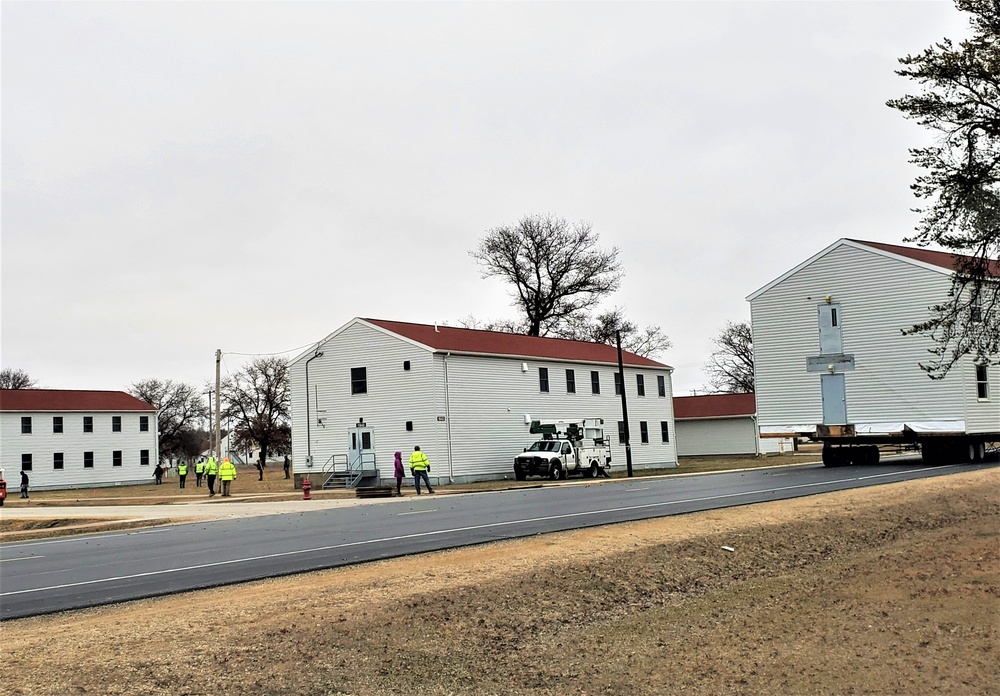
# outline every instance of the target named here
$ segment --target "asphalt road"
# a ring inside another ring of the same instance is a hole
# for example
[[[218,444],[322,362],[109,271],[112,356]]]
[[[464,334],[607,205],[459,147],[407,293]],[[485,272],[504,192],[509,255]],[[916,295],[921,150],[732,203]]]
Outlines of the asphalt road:
[[[174,525],[140,530],[5,544],[0,547],[0,619],[16,618],[136,599],[530,535],[772,501],[986,468],[996,464],[926,467],[917,459],[873,466],[834,468],[810,465],[677,477],[615,479],[482,493],[395,498],[365,504],[314,511]]]

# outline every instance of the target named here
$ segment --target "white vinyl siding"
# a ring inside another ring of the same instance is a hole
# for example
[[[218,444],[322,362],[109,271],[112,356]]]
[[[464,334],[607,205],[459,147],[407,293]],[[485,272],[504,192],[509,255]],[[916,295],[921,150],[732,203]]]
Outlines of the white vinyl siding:
[[[377,465],[383,477],[392,477],[393,452],[402,451],[406,460],[414,445],[419,445],[432,457],[441,427],[436,419],[434,391],[435,369],[432,354],[426,349],[401,338],[359,323],[352,323],[323,342],[320,349],[324,355],[309,362],[310,408],[311,423],[309,429],[314,471],[320,470],[332,455],[347,454],[349,442],[348,431],[361,418],[374,429]],[[307,473],[306,461],[307,447],[306,438],[305,363],[312,351],[291,364],[292,455],[297,473]],[[351,395],[350,369],[365,366],[367,393]],[[413,431],[406,431],[407,421],[412,422]],[[410,362],[410,370],[404,369],[404,361]]]
[[[854,354],[857,369],[845,373],[848,422],[856,424],[916,421],[964,420],[965,414],[962,383],[958,376],[932,382],[918,364],[929,359],[930,340],[921,336],[905,336],[899,331],[927,318],[929,305],[945,297],[950,286],[949,275],[850,245],[837,246],[751,299],[758,420],[761,428],[798,425],[813,426],[823,421],[819,374],[806,372],[806,358],[820,354],[816,309],[828,296],[839,305],[844,354]]]
[[[356,319],[321,342],[318,348],[324,355],[309,362],[312,470],[318,473],[332,455],[347,453],[348,431],[361,417],[373,428],[377,464],[381,478],[390,479],[394,451],[401,451],[405,460],[418,444],[431,460],[431,480],[496,478],[512,474],[513,458],[534,440],[525,418],[545,421],[602,417],[612,447],[613,469],[625,467],[625,450],[614,441],[614,427],[621,414],[621,398],[612,393],[592,394],[589,386],[591,371],[597,371],[604,382],[612,385],[616,367],[577,362],[435,353],[425,347]],[[305,361],[315,352],[310,350],[291,363],[293,456],[298,474],[306,471]],[[672,399],[629,399],[629,413],[634,439],[638,443],[639,421],[673,421]],[[649,446],[633,449],[634,467],[676,466],[674,442],[660,444],[658,432]],[[349,367],[366,366],[368,391],[361,400],[350,396]],[[641,368],[644,375],[664,376],[667,393],[672,391],[667,368]],[[567,393],[563,379],[568,368],[575,371],[577,393]],[[539,368],[548,370],[550,391],[540,392]],[[637,370],[626,366],[626,384],[634,384]],[[411,370],[403,370],[403,361],[410,361]],[[405,430],[408,420],[413,423],[413,432]]]
[[[677,437],[677,450],[679,456],[698,456],[752,454],[757,454],[756,432],[753,418],[743,417],[741,418],[709,418],[693,420],[679,420],[675,422]]]
[[[33,463],[32,488],[36,490],[106,486],[146,482],[149,472],[140,466],[140,450],[147,449],[155,456],[158,448],[155,424],[156,420],[154,414],[89,412],[85,415],[93,418],[94,432],[83,433],[83,413],[65,412],[57,414],[50,412],[2,412],[0,416],[0,439],[4,443],[0,455],[0,466],[9,472],[19,470],[22,454],[31,454]],[[32,435],[21,435],[21,417],[31,417],[34,424],[44,424],[45,427],[34,426]],[[150,432],[139,432],[139,419],[144,416],[149,418],[153,426]],[[50,425],[54,418],[63,418],[63,432],[54,432]],[[84,468],[84,452],[93,452],[94,467]],[[112,430],[112,416],[121,418],[122,432]],[[113,466],[115,450],[121,452],[121,466]],[[56,468],[58,452],[62,454],[62,469]]]
[[[971,433],[984,432],[1000,432],[1000,365],[991,365],[986,368],[988,395],[985,400],[979,398],[979,388],[975,364],[968,357],[954,369],[963,376],[966,411],[965,417],[967,431]]]

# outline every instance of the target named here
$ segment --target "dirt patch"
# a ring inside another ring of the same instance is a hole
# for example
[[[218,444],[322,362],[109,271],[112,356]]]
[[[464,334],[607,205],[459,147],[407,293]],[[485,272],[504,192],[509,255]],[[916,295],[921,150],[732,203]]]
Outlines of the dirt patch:
[[[1000,680],[1000,470],[989,470],[819,496],[544,536],[78,612],[0,623],[4,657],[4,690],[14,694],[728,694],[995,694]]]
[[[0,542],[22,541],[71,535],[142,528],[185,521],[178,518],[149,519],[85,518],[26,518],[22,519],[0,519]]]

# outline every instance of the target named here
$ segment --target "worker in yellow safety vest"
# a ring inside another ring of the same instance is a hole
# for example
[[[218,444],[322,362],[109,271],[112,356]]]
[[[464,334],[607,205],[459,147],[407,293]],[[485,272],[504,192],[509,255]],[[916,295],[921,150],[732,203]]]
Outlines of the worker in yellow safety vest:
[[[204,458],[199,458],[199,460],[195,466],[196,480],[196,487],[201,487],[205,471],[205,463]]]
[[[218,468],[214,457],[210,456],[207,462],[205,471],[207,479],[207,483],[210,497],[214,497],[215,493],[214,486],[218,472]]]
[[[422,477],[430,494],[435,493],[430,484],[428,474],[430,467],[429,461],[426,455],[420,451],[420,446],[415,446],[414,450],[409,459],[409,464],[414,481],[417,496],[421,494],[420,481]]]
[[[222,483],[222,497],[231,497],[230,488],[232,481],[236,479],[237,473],[235,465],[226,457],[223,461],[219,469],[219,477]]]
[[[186,479],[188,464],[182,461],[178,465],[178,472],[179,486],[181,489],[185,488]]]

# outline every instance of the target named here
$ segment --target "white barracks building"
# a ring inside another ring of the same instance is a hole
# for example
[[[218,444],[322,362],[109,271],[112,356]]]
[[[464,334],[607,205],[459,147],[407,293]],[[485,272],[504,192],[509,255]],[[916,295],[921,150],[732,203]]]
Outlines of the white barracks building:
[[[462,482],[513,477],[513,458],[537,438],[529,433],[529,422],[604,418],[605,436],[612,446],[612,472],[626,466],[616,347],[611,345],[451,327],[355,318],[291,362],[293,455],[297,474],[313,474],[314,485],[321,483],[322,471],[338,458],[365,456],[367,469],[377,469],[382,480],[392,479],[393,452],[401,451],[405,462],[417,444],[430,458],[432,481]],[[676,467],[671,376],[672,367],[625,351],[623,359],[633,468]]]
[[[157,412],[154,407],[124,392],[25,389],[21,390],[0,390],[0,465],[10,488],[17,485],[20,470],[27,471],[32,489],[78,488],[150,482],[158,459]]]

